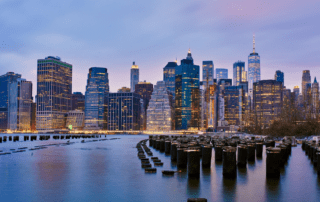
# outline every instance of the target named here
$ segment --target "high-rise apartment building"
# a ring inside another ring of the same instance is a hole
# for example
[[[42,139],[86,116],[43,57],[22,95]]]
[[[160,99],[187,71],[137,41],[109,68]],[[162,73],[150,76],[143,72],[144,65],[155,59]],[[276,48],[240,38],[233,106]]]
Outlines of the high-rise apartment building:
[[[17,131],[15,130],[22,131],[31,130],[31,124],[30,126],[31,121],[32,109],[32,83],[31,81],[27,81],[24,79],[19,78],[12,81],[9,85],[9,114],[8,118],[9,124],[9,129],[12,130]]]
[[[244,82],[247,81],[247,72],[245,70],[245,62],[238,61],[233,64],[233,82],[234,86],[239,86],[240,84],[240,82]]]
[[[107,104],[107,98],[109,91],[109,84],[107,68],[99,67],[91,67],[89,70],[86,88],[85,97],[85,129],[90,130],[94,130],[105,129],[107,126],[107,109],[108,111]]]
[[[281,112],[282,105],[283,101],[283,87],[282,82],[277,81],[273,80],[262,80],[253,84],[253,94],[254,112],[255,116],[256,114],[256,119],[258,123],[261,127],[270,125],[270,123],[278,118]]]
[[[72,103],[71,99],[72,93],[72,65],[62,61],[59,57],[48,56],[44,59],[39,59],[37,62],[37,114],[36,127],[38,131],[54,130],[65,129],[65,115],[70,109],[71,111]]]
[[[9,88],[10,84],[20,78],[21,78],[21,75],[13,72],[9,72],[1,76],[0,77],[0,130],[5,130],[9,129],[8,118],[9,120],[9,106],[10,90]]]
[[[248,85],[249,95],[252,99],[253,93],[253,83],[260,81],[261,77],[260,76],[260,57],[258,53],[256,53],[255,48],[255,36],[253,36],[253,51],[248,57]]]
[[[108,130],[140,130],[140,123],[141,125],[140,116],[141,110],[140,99],[140,95],[135,93],[129,92],[131,93],[109,93],[108,100],[108,120],[107,122],[108,126]]]
[[[181,65],[177,66],[175,70],[175,126],[176,130],[199,129],[200,125],[200,107],[199,74],[199,69],[200,69],[198,65],[194,65],[193,60],[190,49],[189,48],[188,54],[186,59],[181,60]]]
[[[308,70],[304,70],[302,76],[302,93],[301,91],[303,98],[304,99],[302,100],[307,101],[308,98],[307,97],[308,93],[307,86],[309,83],[311,86],[311,80],[310,71]]]
[[[169,95],[164,81],[158,81],[156,85],[154,87],[152,94],[147,111],[147,130],[158,131],[168,131],[172,130],[172,109],[169,100]]]
[[[80,110],[84,111],[85,105],[85,95],[84,95],[80,92],[74,92],[72,95],[72,110]]]
[[[220,79],[228,79],[228,69],[221,68],[217,68],[216,71],[216,82],[219,82]]]
[[[139,68],[137,64],[136,66],[134,61],[133,64],[131,68],[130,84],[131,92],[134,92],[135,90],[135,85],[138,84],[139,80]]]
[[[139,82],[135,87],[135,93],[140,95],[140,99],[141,98],[143,103],[142,104],[142,112],[140,113],[143,113],[141,117],[142,119],[141,130],[146,130],[147,116],[147,110],[151,97],[153,90],[153,84],[149,82],[143,81],[145,82]]]
[[[278,81],[283,83],[284,86],[284,73],[279,70],[278,69],[275,73],[275,77],[274,80]]]

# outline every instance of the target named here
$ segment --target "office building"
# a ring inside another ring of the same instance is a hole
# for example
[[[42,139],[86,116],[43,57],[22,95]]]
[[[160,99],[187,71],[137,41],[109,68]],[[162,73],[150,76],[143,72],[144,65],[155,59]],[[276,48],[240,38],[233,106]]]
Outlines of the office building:
[[[319,83],[317,81],[315,76],[314,82],[312,84],[312,109],[313,113],[319,112]]]
[[[172,130],[172,109],[169,100],[169,95],[164,81],[158,81],[156,85],[154,87],[152,94],[147,111],[147,130],[154,131],[168,131]]]
[[[134,92],[135,90],[135,85],[138,84],[139,80],[139,68],[137,64],[136,66],[134,61],[133,64],[131,68],[130,83],[131,92]]]
[[[203,61],[202,66],[203,72],[202,77],[204,78],[202,78],[204,89],[205,90],[210,87],[209,86],[209,85],[213,85],[214,73],[214,66],[213,61]],[[208,80],[208,84],[207,82]]]
[[[5,130],[9,129],[8,118],[9,120],[9,106],[10,90],[9,88],[10,84],[20,78],[21,78],[21,75],[13,72],[9,72],[5,74],[0,76],[0,130],[6,131]]]
[[[131,89],[126,87],[123,87],[117,90],[119,91],[116,92],[120,93],[124,93],[131,92]]]
[[[107,98],[109,91],[109,84],[107,68],[99,67],[91,67],[89,70],[86,88],[85,97],[85,128],[83,129],[90,130],[96,130],[105,129],[107,125]]]
[[[228,79],[228,69],[221,68],[217,68],[216,71],[216,79],[217,81],[215,82],[219,82],[220,79]]]
[[[252,99],[253,93],[253,83],[260,81],[260,58],[259,54],[255,51],[255,36],[253,36],[253,51],[248,57],[248,83],[249,95]]]
[[[262,80],[253,84],[253,94],[254,112],[255,113],[257,122],[261,127],[268,126],[275,120],[278,118],[281,112],[282,105],[283,101],[283,87],[282,82],[277,81],[273,80]]]
[[[85,105],[85,95],[84,95],[80,92],[74,92],[72,95],[72,110],[80,110],[84,111]]]
[[[224,118],[228,123],[228,125],[238,125],[236,126],[242,125],[244,112],[245,112],[245,93],[243,89],[243,86],[227,86],[226,88],[225,86],[224,97],[224,110],[225,110],[224,114]]]
[[[245,62],[238,61],[233,64],[233,82],[234,86],[239,86],[240,84],[240,82],[245,82],[247,78],[245,68]]]
[[[19,79],[14,79],[9,85],[9,114],[8,118],[9,124],[9,129],[13,131],[24,131],[31,130],[31,124],[30,126],[31,121],[32,109],[32,82],[30,81],[26,81],[25,79],[17,78]]]
[[[107,122],[108,126],[108,130],[140,130],[140,125],[141,123],[140,118],[141,108],[140,99],[140,95],[135,93],[129,92],[131,93],[109,93],[108,100],[108,120]]]
[[[198,65],[194,65],[193,60],[190,49],[189,48],[188,54],[186,59],[181,60],[181,65],[177,66],[175,70],[175,126],[176,130],[199,129],[201,120],[200,113],[200,107],[199,74],[199,69],[200,69]]]
[[[142,100],[142,109],[141,120],[143,124],[141,124],[141,130],[146,130],[146,124],[147,110],[151,97],[153,90],[153,84],[149,82],[143,81],[145,82],[139,82],[135,87],[135,93],[140,95],[140,97]]]
[[[65,114],[71,110],[72,104],[71,98],[72,94],[72,65],[62,61],[59,57],[48,56],[44,59],[39,59],[37,63],[37,114],[36,127],[38,131],[49,131],[56,130],[65,129]]]

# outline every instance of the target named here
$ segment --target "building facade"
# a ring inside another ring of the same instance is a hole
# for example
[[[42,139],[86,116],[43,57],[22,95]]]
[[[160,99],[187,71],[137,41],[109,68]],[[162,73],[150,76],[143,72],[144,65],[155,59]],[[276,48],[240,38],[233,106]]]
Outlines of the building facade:
[[[200,107],[199,70],[200,69],[198,65],[194,65],[193,60],[190,49],[189,48],[188,54],[186,59],[181,60],[181,65],[177,66],[175,70],[175,130],[200,129]]]
[[[37,114],[36,127],[38,131],[51,130],[61,129],[65,129],[65,115],[70,109],[71,111],[72,103],[71,99],[72,93],[72,65],[62,61],[59,57],[48,56],[44,59],[39,59],[37,62]]]
[[[316,78],[315,76],[314,82],[312,84],[312,111],[314,114],[319,112],[319,84],[316,79]]]
[[[268,126],[270,125],[272,121],[276,120],[279,116],[280,115],[283,102],[283,87],[282,82],[277,81],[273,80],[261,80],[261,81],[254,83],[253,96],[254,107],[254,111],[256,118],[257,122],[261,127]]]
[[[85,97],[85,128],[83,129],[90,130],[95,130],[106,129],[107,125],[107,102],[109,90],[109,84],[107,68],[99,67],[91,67],[89,70],[86,88]]]
[[[136,66],[134,61],[133,64],[131,68],[130,83],[131,92],[134,92],[135,90],[135,85],[138,84],[139,80],[139,68],[137,64]]]
[[[224,117],[225,121],[227,121],[229,126],[230,125],[237,125],[237,126],[241,125],[243,121],[243,117],[245,110],[245,91],[243,90],[243,86],[227,86],[226,88],[225,86],[224,99],[224,110],[225,108]]]
[[[169,99],[169,95],[164,81],[158,81],[154,88],[149,104],[147,111],[147,130],[154,131],[168,131],[172,130],[172,110]]]
[[[255,36],[253,36],[253,51],[248,57],[248,83],[249,95],[252,99],[253,93],[253,83],[260,81],[261,77],[260,76],[260,57],[258,53],[256,53],[255,48]]]
[[[147,118],[147,110],[151,97],[153,90],[153,84],[149,82],[143,81],[145,82],[139,82],[135,87],[135,93],[140,95],[140,96],[142,100],[141,119],[142,119],[141,130],[146,130],[146,125],[147,121],[146,116]]]
[[[107,123],[108,125],[107,129],[110,130],[140,130],[140,123],[141,125],[140,116],[141,110],[140,99],[140,95],[135,93],[109,93],[108,100],[108,119]]]
[[[72,110],[80,110],[84,111],[85,105],[85,95],[84,95],[80,92],[74,92],[72,95]]]
[[[127,93],[131,92],[131,89],[126,87],[123,87],[117,90],[119,91],[116,92],[121,93],[126,93],[129,92]]]
[[[203,61],[202,66],[202,70],[203,70],[202,74],[202,78],[204,89],[209,88],[209,85],[213,85],[214,79],[213,81],[214,77],[214,66],[213,61]],[[208,84],[207,82],[208,80]]]
[[[168,93],[170,93],[173,97],[174,100],[175,92],[175,69],[177,66],[177,62],[168,62],[168,63],[163,69],[163,80],[165,83]]]
[[[30,126],[31,121],[32,109],[32,83],[31,81],[27,81],[24,79],[18,78],[9,84],[9,117],[8,115],[9,121],[9,129],[15,131],[24,131],[31,130],[31,124]]]
[[[0,130],[5,130],[9,129],[9,120],[8,122],[9,116],[9,103],[10,91],[9,87],[11,83],[15,82],[17,79],[21,78],[21,75],[13,72],[9,72],[1,76],[0,77],[0,121]]]

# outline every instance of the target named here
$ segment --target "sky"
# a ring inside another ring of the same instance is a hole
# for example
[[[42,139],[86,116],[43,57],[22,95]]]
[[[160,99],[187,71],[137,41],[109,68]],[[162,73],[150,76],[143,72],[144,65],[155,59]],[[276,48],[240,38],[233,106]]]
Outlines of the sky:
[[[65,0],[61,1],[25,0],[0,0],[0,76],[11,70],[22,75],[22,77],[33,82],[33,95],[36,95],[37,67],[37,59],[43,59],[48,56],[60,56],[61,60],[73,65],[73,92],[85,92],[88,71],[90,67],[104,67],[108,68],[110,92],[115,92],[120,88],[124,86],[130,87],[130,70],[133,60],[140,68],[140,82],[145,80],[154,84],[163,79],[163,67],[170,61],[180,60],[185,58],[190,47],[195,64],[202,66],[202,60],[212,60],[215,68],[227,68],[229,72],[229,78],[233,78],[232,71],[233,63],[240,60],[245,62],[248,70],[248,56],[252,51],[253,33],[256,39],[256,50],[261,58],[261,79],[273,79],[276,69],[284,72],[284,85],[292,90],[295,85],[301,87],[302,70],[310,70],[312,82],[316,76],[320,78],[320,11],[320,0],[192,0],[138,0]]]

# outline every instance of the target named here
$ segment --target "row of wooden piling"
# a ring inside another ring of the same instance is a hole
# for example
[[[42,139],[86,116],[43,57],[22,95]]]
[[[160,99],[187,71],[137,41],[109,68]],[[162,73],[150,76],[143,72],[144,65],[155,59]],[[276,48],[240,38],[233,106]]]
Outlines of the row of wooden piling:
[[[317,171],[318,176],[320,179],[320,145],[315,142],[317,141],[302,141],[302,149],[311,161],[313,164]]]

